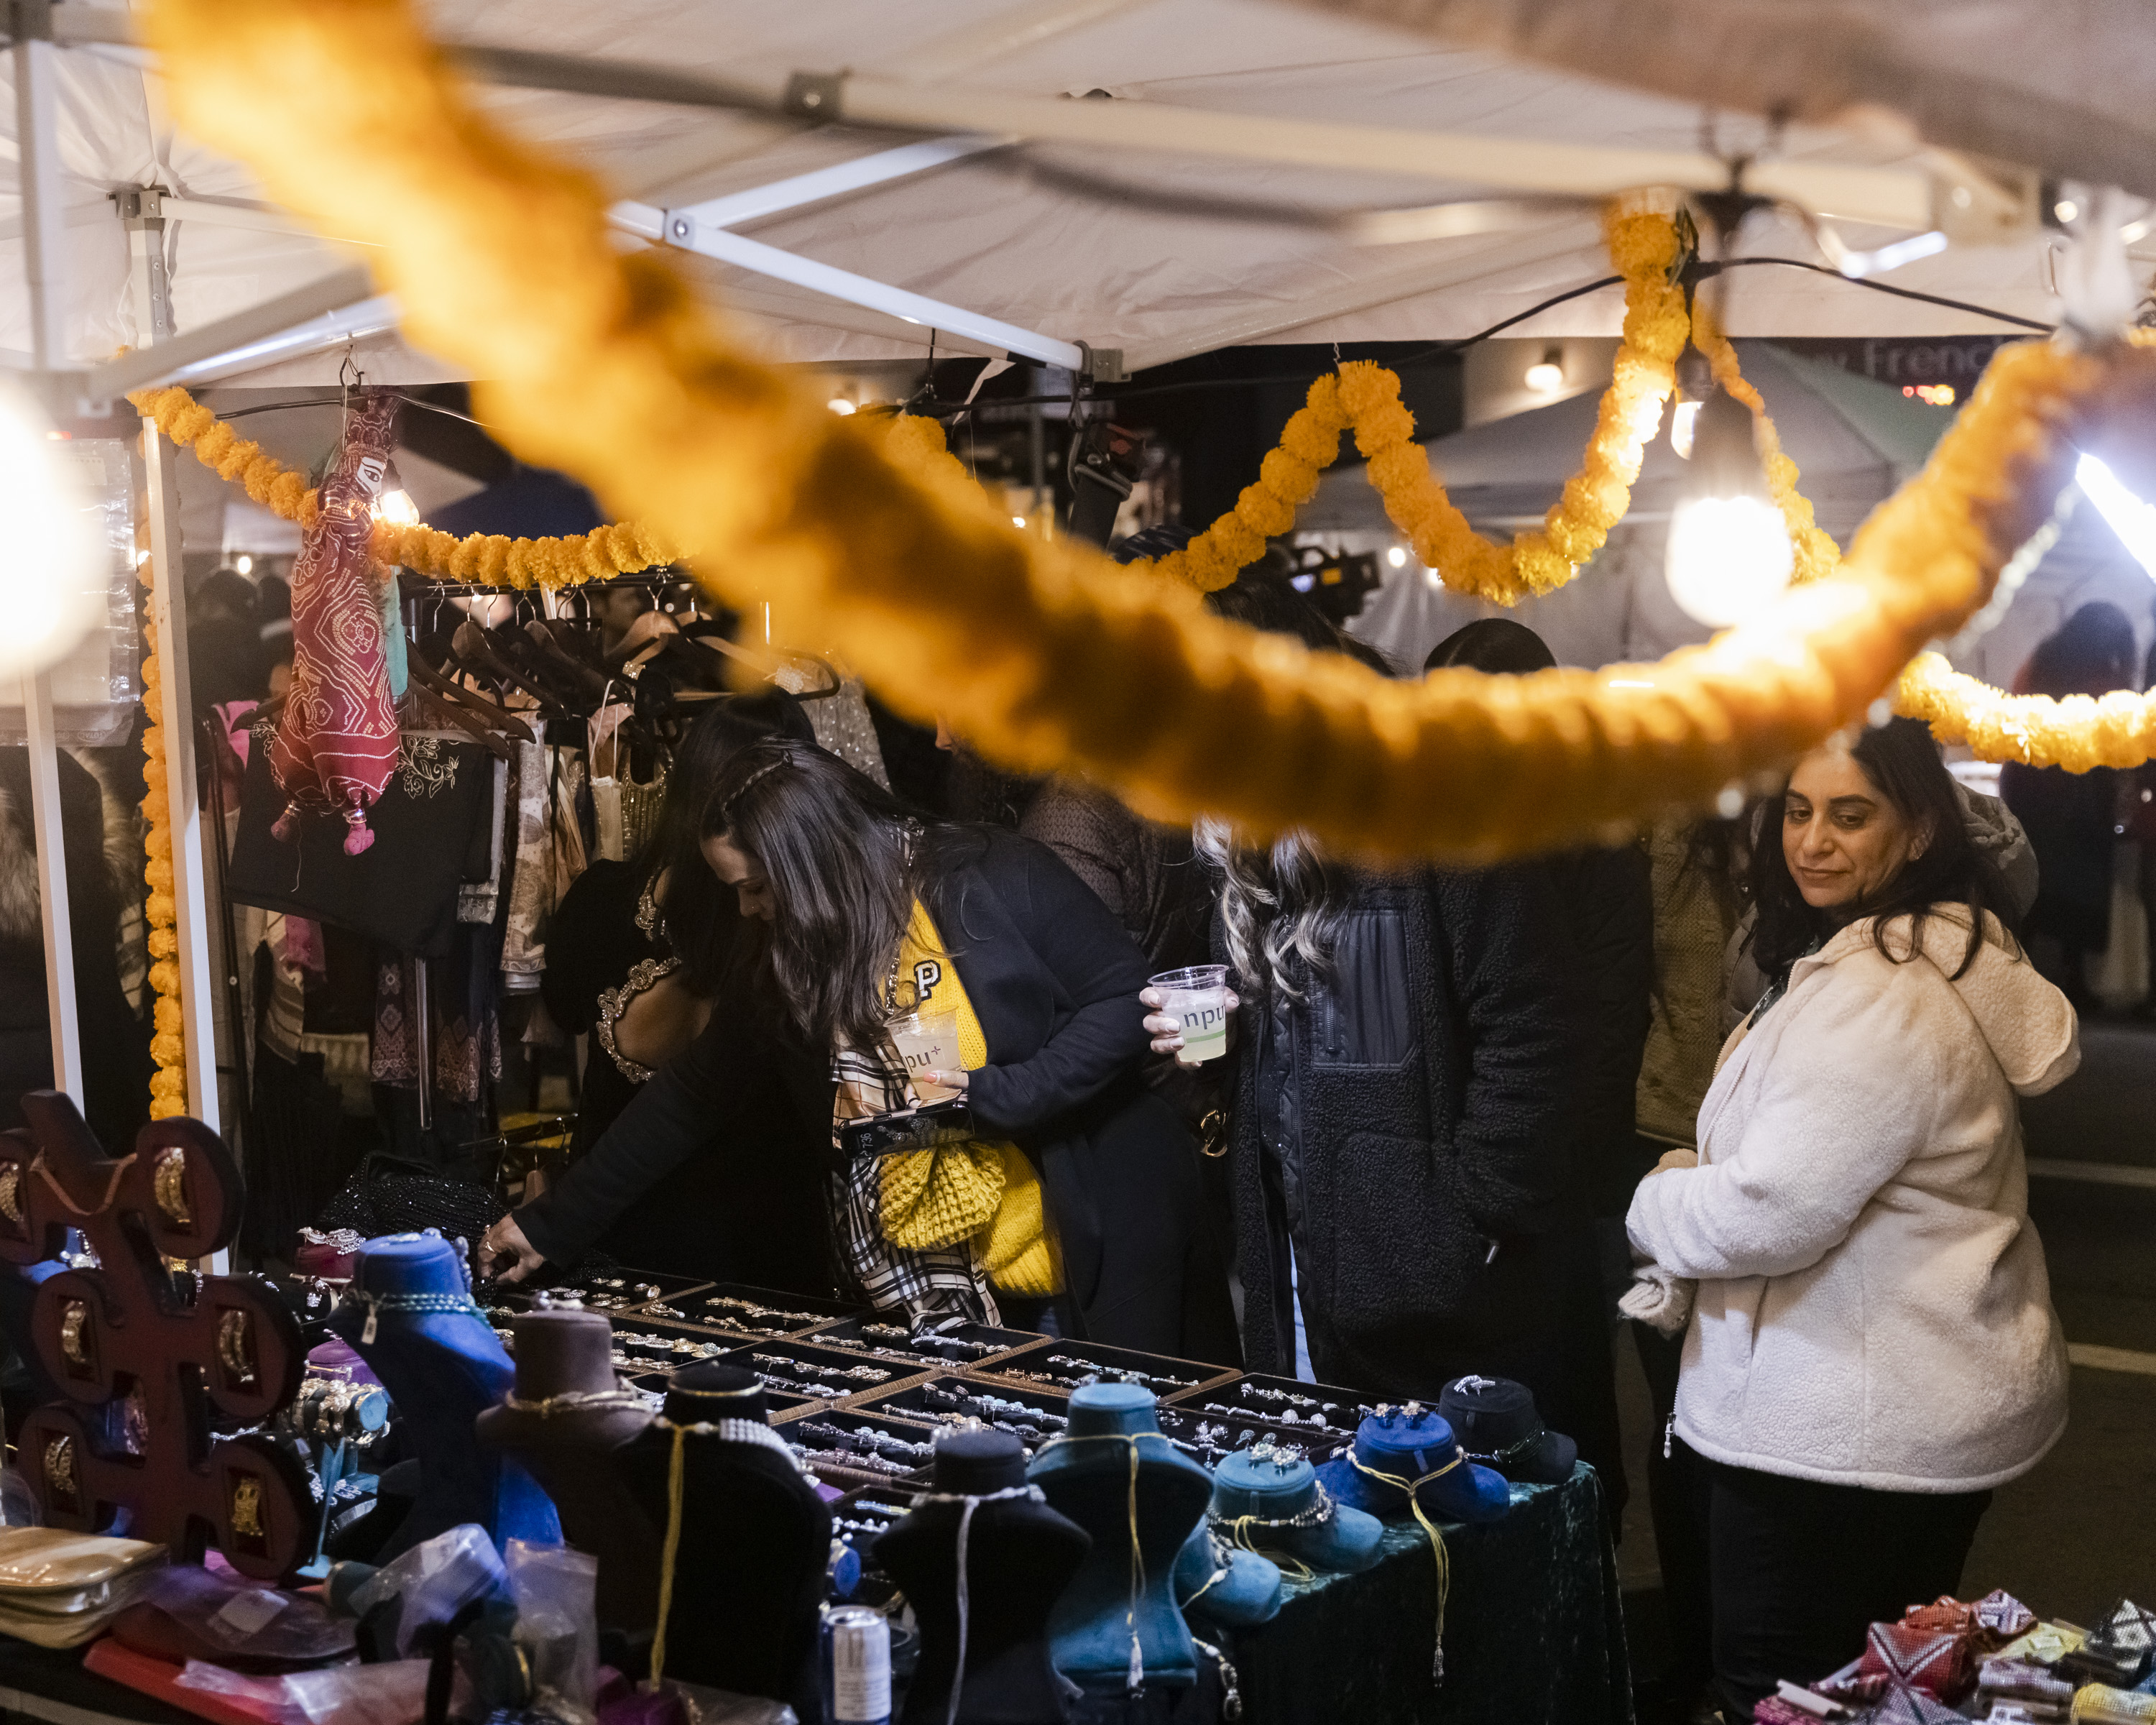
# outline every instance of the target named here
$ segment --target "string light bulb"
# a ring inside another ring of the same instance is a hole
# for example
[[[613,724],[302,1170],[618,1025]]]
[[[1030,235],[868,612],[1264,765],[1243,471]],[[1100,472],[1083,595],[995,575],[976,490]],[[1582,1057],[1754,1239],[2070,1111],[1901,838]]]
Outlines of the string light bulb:
[[[0,679],[11,680],[46,668],[65,656],[104,616],[101,593],[110,580],[112,554],[102,538],[97,511],[66,453],[66,442],[29,397],[12,389],[0,393],[0,518],[8,521],[13,540],[9,556],[0,562]]]
[[[251,574],[254,567],[254,560],[250,554],[242,553],[236,557],[233,563],[235,572],[244,576]]]
[[[1670,522],[1665,574],[1672,597],[1688,617],[1712,627],[1731,627],[1756,615],[1787,588],[1794,567],[1794,552],[1785,521],[1769,492],[1757,449],[1750,411],[1726,392],[1717,388],[1700,403],[1693,429],[1690,474]]]
[[[1386,552],[1386,560],[1390,567],[1396,569],[1404,568],[1408,562],[1408,552],[1403,547],[1394,546]]]
[[[827,408],[833,413],[842,417],[854,414],[857,410],[856,404],[850,399],[844,396],[834,396],[827,402]]]
[[[1563,348],[1553,346],[1545,348],[1542,359],[1527,368],[1523,380],[1527,389],[1539,394],[1554,394],[1563,388],[1564,382]]]
[[[400,488],[386,490],[377,496],[372,512],[377,520],[398,526],[418,525],[421,518],[416,506],[407,492]]]

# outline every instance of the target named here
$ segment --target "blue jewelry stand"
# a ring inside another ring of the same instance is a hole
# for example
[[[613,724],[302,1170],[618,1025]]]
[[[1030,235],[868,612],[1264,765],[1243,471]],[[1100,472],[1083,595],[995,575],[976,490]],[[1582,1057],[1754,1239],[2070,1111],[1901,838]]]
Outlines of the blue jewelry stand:
[[[431,1230],[372,1239],[362,1247],[348,1292],[329,1319],[329,1329],[357,1351],[388,1392],[405,1428],[408,1450],[420,1460],[421,1486],[413,1507],[380,1555],[381,1563],[462,1522],[478,1523],[500,1547],[509,1538],[558,1544],[562,1537],[557,1515],[548,1496],[519,1465],[481,1447],[474,1425],[480,1412],[501,1400],[514,1382],[514,1365],[485,1319],[470,1302],[468,1275],[458,1249]],[[398,1303],[416,1296],[442,1309],[414,1309]],[[378,1307],[368,1296],[387,1296]]]

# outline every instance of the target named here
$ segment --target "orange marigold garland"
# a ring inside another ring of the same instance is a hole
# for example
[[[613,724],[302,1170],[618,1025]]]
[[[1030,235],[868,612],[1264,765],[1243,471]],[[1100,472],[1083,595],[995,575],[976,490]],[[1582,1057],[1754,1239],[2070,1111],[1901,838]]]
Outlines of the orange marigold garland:
[[[1414,442],[1414,417],[1400,400],[1398,375],[1369,362],[1350,362],[1317,381],[1232,511],[1183,549],[1140,567],[1186,581],[1204,592],[1224,587],[1264,552],[1265,539],[1292,529],[1296,508],[1316,494],[1321,471],[1337,458],[1341,434],[1350,429],[1388,511],[1423,562],[1454,590],[1506,605],[1563,585],[1601,547],[1627,508],[1645,445],[1656,431],[1690,326],[1682,291],[1671,278],[1682,245],[1675,224],[1666,214],[1620,207],[1605,221],[1605,239],[1627,291],[1623,341],[1582,465],[1540,526],[1499,546],[1477,535],[1448,497],[1424,449]]]
[[[486,535],[453,536],[424,526],[377,521],[370,547],[377,561],[433,578],[490,586],[553,589],[637,572],[675,561],[675,551],[658,536],[632,523],[607,524],[583,536],[530,539]],[[223,478],[241,485],[253,501],[304,529],[314,524],[320,501],[301,475],[238,434],[183,388],[174,387],[136,393],[128,400],[168,437]]]
[[[157,1120],[186,1113],[187,1105],[185,1040],[177,941],[171,803],[162,715],[162,666],[152,635],[142,664],[146,793],[141,805],[146,828],[145,880],[150,890],[146,906],[150,983],[154,992],[152,1056],[157,1069],[151,1079],[151,1117]],[[142,572],[146,584],[155,583],[154,562],[145,562]]]

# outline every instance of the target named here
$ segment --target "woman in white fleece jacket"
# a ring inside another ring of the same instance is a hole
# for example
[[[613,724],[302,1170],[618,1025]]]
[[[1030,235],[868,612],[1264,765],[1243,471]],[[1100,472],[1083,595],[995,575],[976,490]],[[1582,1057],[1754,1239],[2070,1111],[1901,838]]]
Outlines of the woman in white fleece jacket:
[[[1627,1219],[1632,1242],[1657,1281],[1696,1280],[1673,1432],[1705,1461],[1717,1680],[1737,1718],[1779,1680],[1815,1681],[1861,1651],[1866,1625],[1954,1589],[1990,1489],[2030,1469],[2064,1430],[2068,1366],[2039,1241],[2030,1222],[2016,1098],[2058,1084],[2078,1064],[2077,1022],[2064,996],[2036,973],[2013,938],[2009,895],[1967,838],[1949,778],[1921,725],[1900,720],[1801,760],[1768,811],[1753,866],[1759,916],[1754,948],[1774,988],[1730,1040],[1699,1117],[1697,1166],[1677,1151],[1639,1187]]]

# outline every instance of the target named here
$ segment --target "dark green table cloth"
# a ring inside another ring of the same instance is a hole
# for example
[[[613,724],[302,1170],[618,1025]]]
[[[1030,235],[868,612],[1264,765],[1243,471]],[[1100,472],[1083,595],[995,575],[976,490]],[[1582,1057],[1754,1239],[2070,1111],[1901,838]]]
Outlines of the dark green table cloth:
[[[1439,1523],[1450,1558],[1444,1683],[1433,1686],[1431,1658],[1436,1605],[1436,1564],[1428,1535],[1411,1514],[1388,1522],[1378,1563],[1362,1574],[1286,1581],[1281,1614],[1267,1625],[1233,1635],[1223,1643],[1239,1673],[1245,1725],[1316,1725],[1316,1721],[1382,1725],[1632,1725],[1630,1676],[1614,1550],[1603,1525],[1599,1481],[1584,1462],[1562,1486],[1514,1486],[1511,1511],[1502,1522],[1475,1527]]]

